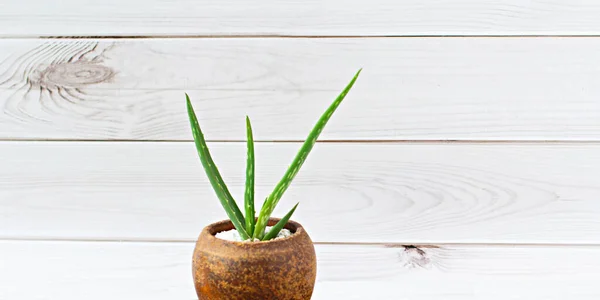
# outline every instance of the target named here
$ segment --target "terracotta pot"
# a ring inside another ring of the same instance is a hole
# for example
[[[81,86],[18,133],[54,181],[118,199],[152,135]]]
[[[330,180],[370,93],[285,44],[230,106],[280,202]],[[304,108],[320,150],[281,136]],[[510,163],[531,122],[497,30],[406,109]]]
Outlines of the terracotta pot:
[[[244,242],[228,241],[215,237],[216,233],[233,229],[231,221],[227,220],[211,224],[203,229],[197,241],[193,256],[193,275],[196,291],[200,300],[233,300],[237,299],[252,300],[299,299],[303,300],[311,298],[316,277],[316,256],[313,244],[308,234],[300,224],[290,220],[285,227],[294,234],[284,238],[260,242]],[[273,218],[268,221],[268,226],[273,226],[279,219]]]

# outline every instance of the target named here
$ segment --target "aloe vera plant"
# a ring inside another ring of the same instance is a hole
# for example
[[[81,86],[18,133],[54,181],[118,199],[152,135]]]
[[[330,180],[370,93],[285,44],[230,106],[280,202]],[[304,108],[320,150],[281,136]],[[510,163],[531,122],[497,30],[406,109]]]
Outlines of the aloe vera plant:
[[[322,115],[316,123],[285,173],[273,190],[266,198],[257,217],[254,204],[254,184],[255,174],[254,141],[250,119],[246,116],[247,147],[246,183],[244,197],[244,216],[229,191],[218,170],[212,158],[188,95],[186,95],[187,110],[198,155],[208,178],[224,210],[242,239],[256,241],[265,241],[275,238],[289,220],[299,204],[297,204],[266,233],[267,223],[276,206],[291,183],[308,156],[326,124],[352,87],[363,69],[359,69],[352,79]]]

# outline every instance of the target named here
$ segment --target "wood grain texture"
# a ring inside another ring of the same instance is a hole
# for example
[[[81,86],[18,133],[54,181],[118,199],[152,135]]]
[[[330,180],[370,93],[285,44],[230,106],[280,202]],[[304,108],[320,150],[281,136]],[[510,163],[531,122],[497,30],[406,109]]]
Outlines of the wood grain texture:
[[[364,67],[361,76],[322,134],[319,140],[575,140],[579,141],[600,140],[600,87],[595,80],[600,74],[600,60],[595,58],[600,50],[600,38],[380,38],[358,39],[238,39],[64,40],[0,40],[0,104],[3,110],[0,116],[0,139],[192,140],[184,104],[184,92],[189,92],[209,140],[245,140],[244,116],[252,117],[257,140],[304,140],[319,116],[348,82],[359,67]]]
[[[303,224],[315,242],[483,243],[600,244],[600,144],[450,144],[318,143],[275,211],[273,216],[282,216],[294,203],[301,202],[293,218]],[[205,224],[227,218],[207,180],[192,143],[140,142],[2,142],[0,146],[0,238],[111,240],[141,240],[194,241]],[[256,149],[256,199],[261,200],[271,191],[300,147],[299,143],[258,143]],[[209,143],[214,159],[235,199],[242,202],[245,176],[245,143]]]
[[[399,0],[349,1],[335,0],[283,1],[269,0],[258,3],[241,0],[207,1],[185,0],[164,2],[159,0],[94,1],[90,0],[65,0],[50,5],[42,0],[11,0],[0,3],[0,36],[22,36],[26,37],[71,35],[96,36],[165,36],[180,35],[184,36],[239,35],[341,36],[440,35],[596,35],[600,33],[600,24],[597,17],[600,12],[600,7],[595,0],[568,1],[564,0],[543,1],[445,0]]]
[[[317,282],[313,299],[533,299],[598,299],[600,292],[596,279],[600,274],[599,248],[595,247],[526,247],[442,246],[438,248],[422,248],[423,253],[416,256],[428,263],[422,267],[406,264],[407,258],[414,255],[415,250],[402,247],[316,245],[318,264]],[[99,299],[195,299],[191,274],[191,255],[194,243],[26,242],[12,242],[2,241],[0,245],[2,267],[0,293],[3,299]]]

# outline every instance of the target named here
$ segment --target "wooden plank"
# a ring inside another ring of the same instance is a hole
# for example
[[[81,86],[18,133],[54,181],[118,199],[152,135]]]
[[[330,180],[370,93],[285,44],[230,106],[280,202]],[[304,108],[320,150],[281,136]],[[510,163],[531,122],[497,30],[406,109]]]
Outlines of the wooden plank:
[[[600,244],[600,144],[488,144],[326,143],[317,145],[275,211],[281,217],[294,203],[301,202],[293,218],[304,224],[315,242],[478,243]],[[0,146],[0,213],[2,224],[0,238],[40,238],[122,240],[195,240],[204,225],[227,217],[207,181],[192,143],[112,142],[2,142]],[[264,199],[280,178],[300,146],[296,143],[258,143],[256,150],[256,199]],[[243,199],[245,143],[210,143],[214,158],[235,199]]]
[[[316,245],[318,264],[317,282],[313,299],[561,299],[597,299],[600,295],[597,279],[600,273],[599,247],[528,247],[442,246],[438,248],[407,249],[403,247]],[[194,243],[104,243],[82,242],[5,242],[0,242],[0,253],[3,258],[2,263],[0,294],[6,299],[91,299],[195,299],[191,270],[191,255]]]
[[[269,0],[253,3],[241,0],[224,0],[217,3],[206,0],[182,0],[166,4],[159,0],[98,1],[86,0],[64,0],[49,6],[42,0],[4,1],[0,5],[0,20],[1,36],[22,36],[26,37],[71,35],[86,36],[163,36],[262,35],[327,36],[460,35],[597,35],[600,31],[600,24],[597,17],[600,13],[600,8],[594,0],[566,1],[534,1],[454,0],[448,1],[426,0],[379,0],[369,1],[313,0],[300,2],[288,0],[281,1]]]
[[[323,140],[600,140],[600,87],[594,79],[600,75],[600,60],[595,58],[600,50],[600,38],[378,38],[374,39],[177,39],[129,40],[0,40],[0,98],[4,113],[0,117],[0,139],[71,139],[192,140],[184,104],[184,92],[190,93],[208,137],[214,140],[245,140],[244,116],[252,117],[258,140],[303,140],[319,116],[347,83],[358,67],[365,67],[360,78],[321,136]]]

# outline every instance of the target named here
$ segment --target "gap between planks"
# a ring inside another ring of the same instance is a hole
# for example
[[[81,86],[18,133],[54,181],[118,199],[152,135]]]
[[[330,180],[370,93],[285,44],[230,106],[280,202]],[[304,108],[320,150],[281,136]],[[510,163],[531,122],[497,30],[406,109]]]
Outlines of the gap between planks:
[[[314,245],[349,246],[376,246],[388,248],[408,248],[412,247],[421,248],[440,248],[458,246],[463,247],[480,247],[484,246],[495,247],[583,247],[600,247],[599,243],[488,243],[449,243],[441,242],[423,243],[423,241],[417,242],[406,242],[313,242]],[[78,243],[82,242],[101,243],[141,243],[164,244],[191,244],[196,242],[192,240],[178,239],[136,239],[90,238],[40,237],[16,237],[4,238],[0,237],[0,242],[6,241],[21,242],[69,242]]]
[[[459,34],[452,34],[408,35],[257,35],[249,34],[247,35],[138,35],[108,35],[100,36],[96,35],[84,36],[56,36],[50,35],[46,36],[10,35],[0,35],[0,39],[226,39],[245,38],[268,39],[358,39],[381,38],[589,38],[600,37],[600,34],[537,34],[533,35],[521,34],[498,34],[494,35],[476,34],[469,35]]]
[[[401,140],[375,140],[371,139],[357,140],[339,140],[325,139],[323,140],[318,140],[317,143],[348,144],[361,144],[365,143],[384,144],[422,144],[426,145],[447,144],[514,144],[531,145],[540,144],[544,145],[549,144],[565,145],[572,144],[577,144],[600,145],[600,140],[502,140],[496,140],[490,139],[486,140],[466,139],[452,139],[442,140],[438,139],[426,140],[409,139]],[[179,140],[171,139],[141,139],[139,140],[131,139],[43,139],[37,138],[33,139],[25,138],[0,138],[0,142],[53,142],[78,143],[83,142],[88,143],[155,143],[159,142],[164,143],[189,143],[194,141],[190,139]],[[254,140],[254,143],[304,143],[304,140]],[[207,139],[206,141],[210,143],[241,143],[245,144],[247,140],[229,140]]]

